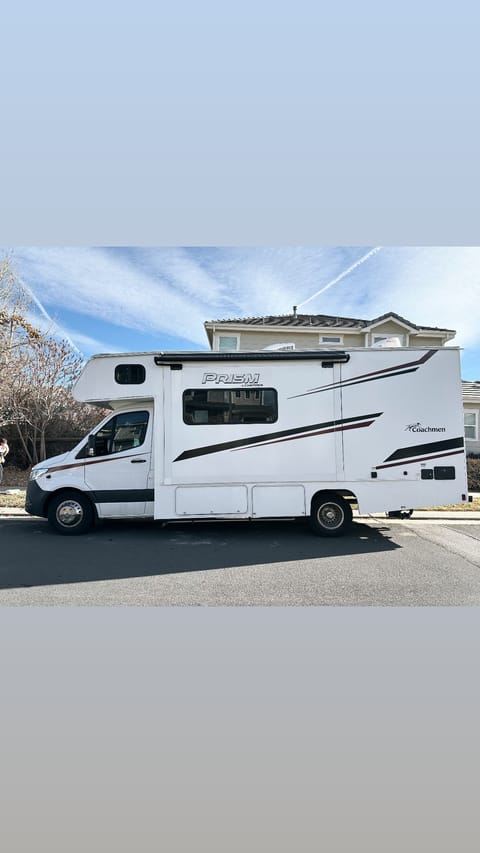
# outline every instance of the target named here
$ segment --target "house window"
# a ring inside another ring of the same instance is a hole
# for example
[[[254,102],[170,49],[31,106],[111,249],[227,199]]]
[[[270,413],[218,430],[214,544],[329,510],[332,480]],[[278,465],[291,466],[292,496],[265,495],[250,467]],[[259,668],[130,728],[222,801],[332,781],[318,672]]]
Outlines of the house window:
[[[477,440],[478,436],[478,412],[474,411],[465,411],[464,416],[465,438],[472,440]]]
[[[278,411],[277,390],[269,388],[260,389],[189,389],[183,392],[183,419],[185,423],[190,425],[205,424],[243,424],[274,423],[278,417]]]
[[[233,336],[219,335],[218,338],[218,351],[235,351],[239,349],[238,345],[239,341],[238,336],[234,335]]]
[[[343,340],[343,336],[337,336],[328,335],[324,336],[320,336],[320,343],[329,345],[334,344],[342,344]]]

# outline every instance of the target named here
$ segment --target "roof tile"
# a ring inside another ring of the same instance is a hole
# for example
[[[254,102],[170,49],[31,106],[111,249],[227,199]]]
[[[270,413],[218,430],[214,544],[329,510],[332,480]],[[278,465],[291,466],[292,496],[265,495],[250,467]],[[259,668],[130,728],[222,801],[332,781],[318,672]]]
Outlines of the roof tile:
[[[455,334],[454,330],[428,326],[420,326],[411,322],[395,312],[389,312],[370,320],[350,318],[329,315],[313,314],[266,315],[258,317],[226,318],[207,322],[211,323],[253,326],[269,326],[346,328],[360,330],[372,324],[392,317],[409,326],[419,331],[445,331]]]

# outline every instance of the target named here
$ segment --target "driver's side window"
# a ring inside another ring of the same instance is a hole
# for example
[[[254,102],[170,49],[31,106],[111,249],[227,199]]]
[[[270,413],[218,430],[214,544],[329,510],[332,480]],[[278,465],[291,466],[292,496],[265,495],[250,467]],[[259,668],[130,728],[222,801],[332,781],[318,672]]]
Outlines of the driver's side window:
[[[113,417],[102,426],[94,436],[94,440],[83,447],[76,458],[83,458],[89,456],[104,456],[123,452],[141,446],[144,442],[147,430],[149,413],[145,411],[137,412],[121,413]]]

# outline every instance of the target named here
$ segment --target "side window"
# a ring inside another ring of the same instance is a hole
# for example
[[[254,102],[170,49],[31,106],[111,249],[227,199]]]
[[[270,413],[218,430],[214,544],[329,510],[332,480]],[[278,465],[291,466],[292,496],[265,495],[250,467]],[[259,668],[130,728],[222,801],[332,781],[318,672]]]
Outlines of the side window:
[[[276,389],[260,388],[241,389],[189,389],[183,392],[183,419],[185,423],[190,425],[207,424],[244,424],[273,423],[278,419],[278,406],[277,393]]]
[[[119,384],[142,384],[145,382],[146,374],[145,366],[141,364],[120,364],[115,367],[115,381]]]
[[[84,445],[76,458],[109,455],[126,451],[141,446],[144,442],[148,424],[149,413],[145,411],[121,413],[113,417],[98,430],[94,437],[93,455],[89,451],[89,444]]]

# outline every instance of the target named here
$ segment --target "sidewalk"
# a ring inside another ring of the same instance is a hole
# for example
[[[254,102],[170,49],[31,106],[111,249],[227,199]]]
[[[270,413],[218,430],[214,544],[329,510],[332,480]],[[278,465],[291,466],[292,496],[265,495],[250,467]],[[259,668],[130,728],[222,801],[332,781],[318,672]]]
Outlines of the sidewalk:
[[[447,521],[452,520],[462,522],[476,521],[478,524],[480,521],[480,511],[430,510],[414,510],[410,519],[401,519],[389,518],[383,513],[373,513],[365,515],[360,515],[354,509],[352,517],[366,520],[369,518],[382,519],[389,523],[395,522],[404,523],[407,521],[412,521],[426,519],[437,519]]]
[[[475,522],[480,523],[480,511],[420,510],[414,510],[412,517],[409,519],[390,519],[383,513],[373,513],[361,515],[354,509],[353,514],[354,520],[380,519],[387,523],[402,523],[419,521],[423,519],[436,519],[445,521],[466,522]],[[32,517],[21,507],[0,507],[0,518],[5,517]]]

